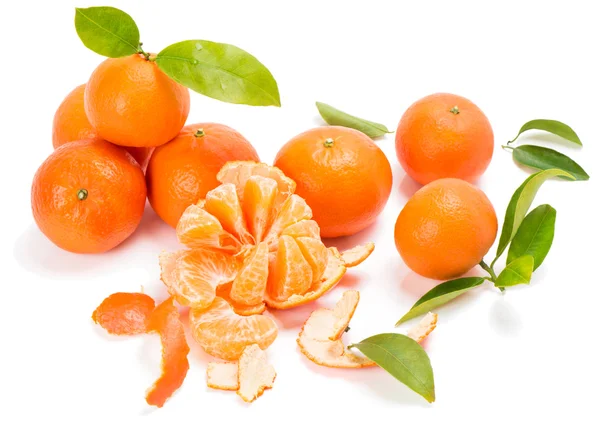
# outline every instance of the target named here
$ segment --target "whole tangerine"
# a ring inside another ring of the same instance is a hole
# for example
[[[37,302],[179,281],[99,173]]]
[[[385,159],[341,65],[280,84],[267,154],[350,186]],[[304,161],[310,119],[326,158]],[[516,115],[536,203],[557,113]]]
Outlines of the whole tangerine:
[[[224,164],[230,161],[242,160],[259,161],[258,154],[252,145],[239,132],[225,125],[214,123],[199,123],[184,127],[176,138],[164,145],[156,148],[150,160],[146,173],[149,201],[155,212],[169,225],[176,227],[179,219],[187,207],[204,198],[207,192],[217,187],[220,183],[215,177]]]
[[[37,170],[33,180],[31,198],[33,215],[37,225],[47,238],[62,249],[77,253],[99,253],[107,251],[118,245],[130,236],[140,223],[144,209],[146,197],[146,189],[144,176],[137,162],[124,149],[102,140],[84,140],[66,144],[56,149]]]
[[[100,139],[100,138],[88,119],[84,107],[84,94],[86,85],[82,84],[73,89],[64,99],[59,106],[54,116],[52,134],[53,147],[56,148],[66,143],[87,139]],[[129,147],[125,149],[136,159],[142,170],[145,170],[153,148],[141,147]]]
[[[446,93],[437,93],[423,98],[412,104],[402,116],[396,132],[396,153],[400,163],[408,175],[421,184],[426,184],[437,179],[451,177],[473,182],[479,178],[487,168],[492,158],[494,139],[493,130],[486,116],[474,103],[463,97]]]
[[[313,219],[319,224],[322,237],[334,237],[350,235],[359,232],[373,223],[386,204],[391,192],[392,174],[389,162],[382,150],[365,134],[353,129],[337,126],[327,126],[314,128],[298,135],[285,144],[277,154],[274,165],[297,183],[296,193],[306,200],[313,213]]]
[[[171,79],[159,69],[155,62],[147,59],[143,55],[136,54],[119,58],[110,58],[101,63],[92,73],[85,90],[85,110],[90,122],[101,138],[122,146],[149,147],[162,145],[176,136],[184,125],[189,113],[190,105],[189,90]]]
[[[397,249],[407,266],[415,272],[425,277],[442,280],[457,277],[465,273],[480,262],[493,244],[498,230],[497,218],[493,206],[483,191],[466,181],[453,178],[446,178],[437,180],[423,187],[412,196],[399,214],[395,226],[395,241]]]

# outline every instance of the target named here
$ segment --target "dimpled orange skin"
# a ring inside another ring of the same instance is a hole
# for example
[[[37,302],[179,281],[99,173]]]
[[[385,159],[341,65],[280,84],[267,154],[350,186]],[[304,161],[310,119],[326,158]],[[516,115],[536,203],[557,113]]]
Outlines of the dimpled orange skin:
[[[39,228],[54,244],[67,251],[78,253],[99,253],[107,251],[118,245],[133,233],[142,218],[146,196],[146,188],[143,173],[134,158],[122,148],[101,140],[85,140],[65,144],[54,151],[44,162],[37,171],[33,179],[31,198],[34,219]]]
[[[86,139],[100,139],[96,131],[92,126],[87,117],[84,107],[84,94],[86,85],[82,84],[71,91],[61,103],[55,114],[53,122],[52,138],[53,146],[55,149],[66,143]],[[153,148],[137,147],[130,147],[125,149],[136,159],[144,171],[146,167]]]
[[[276,157],[274,165],[297,183],[296,194],[304,198],[313,212],[313,219],[319,224],[322,237],[334,237],[350,235],[359,232],[373,223],[386,204],[391,191],[392,181],[391,167],[384,153],[368,136],[356,130],[339,126],[316,127],[295,137],[282,147]],[[328,139],[334,142],[326,146]]]
[[[459,178],[471,182],[476,181],[486,170],[492,158],[494,141],[493,130],[486,116],[477,106],[464,97],[445,93],[437,93],[420,99],[409,107],[402,117],[396,132],[396,151],[398,159],[407,174],[421,184],[426,184],[437,179],[449,177]]]
[[[455,278],[467,272],[481,261],[494,242],[498,228],[497,218],[493,206],[483,191],[471,184],[460,179],[449,178],[437,180],[419,189],[406,204],[398,216],[395,227],[395,240],[397,249],[407,266],[422,276],[439,280]]]
[[[135,55],[119,58],[110,58],[101,63],[92,74],[87,84],[85,92],[85,110],[90,122],[101,138],[122,146],[149,147],[162,145],[175,137],[184,125],[188,115],[190,106],[189,90],[171,79],[159,69],[155,62],[146,60],[142,55]]]
[[[169,143],[155,149],[148,166],[146,173],[149,201],[155,212],[168,224],[175,228],[185,209],[205,197],[207,192],[217,187],[221,184],[216,178],[217,173],[226,162],[238,160],[260,161],[258,155],[254,148],[239,132],[225,125],[214,123],[199,123],[184,127],[178,136]],[[195,136],[200,129],[204,132],[202,136]]]

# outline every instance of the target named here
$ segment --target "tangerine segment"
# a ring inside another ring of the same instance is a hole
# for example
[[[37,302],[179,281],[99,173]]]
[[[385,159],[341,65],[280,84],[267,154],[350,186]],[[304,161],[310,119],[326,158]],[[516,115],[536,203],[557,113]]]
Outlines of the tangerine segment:
[[[129,293],[119,292],[108,296],[95,310],[92,315],[93,321],[103,327],[109,334],[120,335],[134,335],[146,332],[148,320],[155,306],[154,300],[146,294],[140,293]]]
[[[295,239],[304,257],[309,264],[312,270],[312,282],[316,282],[319,281],[327,266],[328,258],[328,251],[320,238],[314,238],[301,236]]]
[[[273,250],[277,242],[278,238],[282,233],[284,229],[302,220],[308,219],[312,218],[312,212],[310,208],[306,203],[304,199],[294,194],[289,197],[283,204],[275,219],[274,220],[265,240],[269,242],[270,246]]]
[[[218,219],[203,209],[204,202],[199,204],[190,206],[185,210],[178,223],[176,229],[176,233],[180,242],[190,248],[196,248],[219,249],[235,252],[239,249],[240,243],[234,236],[224,230]]]
[[[317,299],[336,285],[341,279],[346,272],[346,268],[335,248],[328,248],[329,256],[327,267],[319,282],[313,284],[310,290],[306,293],[302,295],[291,295],[288,299],[282,300],[278,300],[271,297],[268,290],[266,294],[265,301],[268,307],[276,309],[287,309],[308,303]]]
[[[308,291],[313,280],[312,268],[308,262],[304,257],[300,248],[294,239],[289,236],[281,236],[279,239],[278,249],[274,261],[270,263],[268,279],[268,291],[270,296],[277,300],[286,300],[294,295],[302,295]]]
[[[175,294],[177,300],[180,304],[201,309],[210,306],[215,297],[216,288],[220,285],[233,281],[238,271],[239,264],[235,257],[225,253],[200,249],[185,251],[175,259],[175,269],[172,275],[174,279],[167,284],[170,293]]]
[[[271,389],[277,374],[272,366],[268,363],[266,354],[258,345],[254,344],[245,348],[238,362],[238,378],[239,388],[236,393],[246,402],[251,402],[262,395],[265,389]]]
[[[364,245],[360,245],[345,251],[341,252],[342,260],[347,267],[353,267],[358,265],[368,258],[373,251],[375,247],[374,243],[371,242]]]
[[[241,243],[245,244],[253,244],[254,240],[246,228],[245,220],[240,201],[237,195],[235,186],[229,182],[221,185],[207,193],[203,209],[216,218],[220,223],[224,230],[236,236]]]
[[[234,391],[239,390],[238,375],[238,363],[225,363],[209,362],[207,366],[207,386],[214,389]]]
[[[266,349],[275,339],[277,335],[277,327],[274,321],[270,318],[262,315],[242,316],[235,314],[227,302],[221,298],[217,297],[209,308],[205,310],[194,308],[190,309],[190,325],[194,338],[209,355],[226,360],[237,360],[247,345],[258,344],[261,349]]]
[[[262,299],[259,303],[252,305],[247,305],[239,303],[231,299],[230,293],[232,287],[232,283],[228,283],[218,287],[216,292],[216,296],[224,299],[233,309],[235,313],[241,316],[250,316],[256,314],[262,314],[266,310],[266,306]]]
[[[260,242],[249,254],[245,259],[241,269],[235,278],[231,287],[230,296],[232,300],[238,303],[246,305],[256,305],[262,303],[267,283],[267,279],[269,271],[269,258],[268,245],[264,242]]]
[[[242,206],[244,211],[248,229],[257,243],[262,241],[272,221],[276,198],[278,194],[277,182],[273,179],[260,176],[250,176],[247,181],[244,188],[243,202]]]
[[[181,386],[187,374],[189,367],[187,356],[189,352],[189,347],[186,340],[183,326],[180,320],[179,313],[173,302],[171,297],[156,307],[150,316],[148,324],[148,332],[156,332],[160,335],[162,347],[162,374],[148,391],[146,396],[146,400],[148,404],[162,407],[167,399]]]
[[[233,183],[236,187],[239,196],[242,201],[246,184],[248,180],[251,176],[260,176],[272,179],[277,182],[278,189],[278,193],[275,200],[276,209],[280,205],[290,196],[295,192],[296,184],[293,180],[289,178],[279,169],[265,164],[252,161],[232,161],[225,164],[221,169],[217,175],[217,179],[222,183]]]
[[[334,317],[334,322],[331,333],[328,338],[331,340],[335,340],[340,339],[343,334],[348,328],[349,323],[356,309],[360,299],[359,291],[349,290],[344,292],[341,299],[336,304],[332,312]]]
[[[318,224],[313,220],[308,220],[304,219],[287,227],[282,231],[282,235],[286,235],[291,236],[295,238],[302,237],[307,237],[320,239],[320,230]]]
[[[420,344],[437,326],[438,314],[429,312],[419,322],[419,323],[412,328],[407,332],[407,336],[413,339]]]

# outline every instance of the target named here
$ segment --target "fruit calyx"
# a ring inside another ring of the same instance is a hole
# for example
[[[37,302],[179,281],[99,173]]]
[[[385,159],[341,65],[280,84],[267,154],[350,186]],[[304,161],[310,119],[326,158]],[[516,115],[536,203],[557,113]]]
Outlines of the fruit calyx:
[[[77,195],[78,200],[82,201],[87,199],[88,195],[88,191],[85,189],[83,188],[78,190]]]
[[[457,105],[456,105],[450,109],[449,112],[453,113],[452,114],[456,115],[460,114],[460,111]]]
[[[323,143],[326,148],[330,148],[333,147],[334,143],[334,140],[331,138],[327,138]]]
[[[199,128],[195,133],[194,135],[198,138],[203,137],[205,136],[205,132],[204,132],[203,128]]]

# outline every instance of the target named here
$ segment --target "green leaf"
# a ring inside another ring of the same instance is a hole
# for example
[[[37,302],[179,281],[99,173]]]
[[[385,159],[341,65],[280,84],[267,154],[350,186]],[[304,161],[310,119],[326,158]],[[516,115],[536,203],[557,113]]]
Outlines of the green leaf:
[[[540,130],[552,133],[576,144],[581,145],[583,144],[573,129],[569,126],[559,121],[544,119],[536,119],[528,122],[523,125],[514,139],[507,143],[513,143],[523,132],[530,130]]]
[[[170,45],[161,51],[156,58],[156,62],[160,69],[174,80],[191,89],[212,98],[231,103],[258,106],[280,106],[280,98],[277,83],[268,69],[253,56],[238,47],[231,45],[202,40],[187,40]]]
[[[330,125],[337,125],[351,128],[362,132],[372,138],[376,138],[392,132],[390,132],[385,125],[359,118],[341,111],[327,104],[316,101],[316,105],[322,118]]]
[[[130,15],[118,9],[111,7],[92,7],[88,8],[75,8],[75,25],[77,33],[84,45],[93,51],[101,55],[114,58],[135,54],[138,50],[140,43],[140,36],[138,28],[135,22]]]
[[[496,256],[496,260],[500,257],[514,237],[530,207],[541,185],[547,180],[553,177],[564,176],[574,178],[565,171],[557,169],[550,169],[535,173],[528,177],[515,192],[512,197],[507,208],[497,251]]]
[[[539,206],[530,212],[524,219],[510,245],[506,262],[510,263],[519,257],[526,255],[531,255],[534,260],[534,271],[542,264],[550,249],[553,241],[554,235],[556,215],[556,210],[549,205],[545,204]]]
[[[398,380],[423,397],[430,403],[435,400],[434,378],[430,360],[426,352],[416,341],[402,334],[390,333],[385,333],[372,336],[356,344],[352,344],[349,348],[357,348],[366,356],[388,372]]]
[[[495,284],[496,287],[503,287],[514,286],[520,284],[526,284],[530,283],[531,277],[534,267],[534,258],[530,255],[525,255],[517,258],[508,264],[504,270],[498,275]]]
[[[555,150],[543,147],[531,145],[522,145],[513,149],[513,159],[517,162],[521,164],[541,170],[545,170],[554,168],[563,170],[569,173],[577,180],[589,180],[589,175],[577,163],[567,156]]]
[[[453,280],[442,283],[429,291],[416,302],[412,307],[396,324],[397,326],[404,322],[433,310],[438,307],[447,303],[467,291],[482,284],[485,279],[481,277],[467,277]]]

